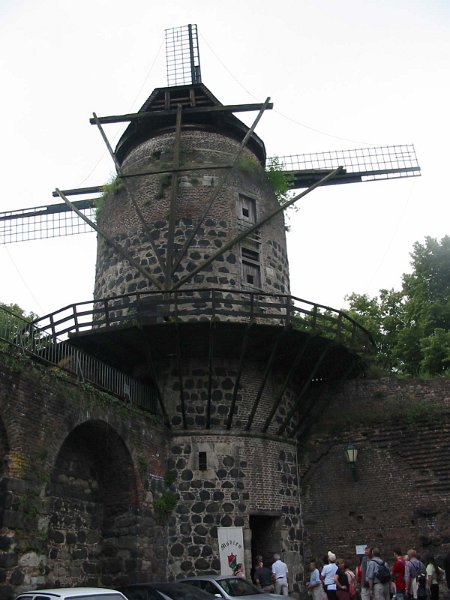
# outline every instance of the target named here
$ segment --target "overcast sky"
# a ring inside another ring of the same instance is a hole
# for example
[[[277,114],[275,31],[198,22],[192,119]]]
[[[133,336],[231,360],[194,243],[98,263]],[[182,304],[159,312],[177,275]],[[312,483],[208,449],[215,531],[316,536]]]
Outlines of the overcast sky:
[[[377,145],[414,143],[423,174],[418,178],[337,186],[317,190],[299,202],[300,211],[292,217],[288,239],[292,294],[337,308],[345,307],[344,295],[353,292],[375,295],[380,288],[400,288],[402,273],[407,272],[413,243],[429,236],[440,238],[449,233],[450,213],[446,176],[450,168],[449,137],[450,1],[443,0],[180,0],[0,0],[1,142],[0,146],[1,182],[0,211],[50,204],[55,186],[63,189],[105,183],[114,169],[97,129],[88,123],[93,111],[101,116],[137,111],[155,87],[166,86],[164,29],[194,23],[198,25],[203,82],[223,104],[261,102],[270,95],[275,109],[264,114],[256,132],[264,140],[269,157]],[[16,303],[41,315],[66,305],[93,297],[96,234],[0,246],[1,277],[0,302]],[[115,125],[105,129],[111,141],[116,141],[124,127]],[[239,117],[250,125],[255,115],[250,113]]]

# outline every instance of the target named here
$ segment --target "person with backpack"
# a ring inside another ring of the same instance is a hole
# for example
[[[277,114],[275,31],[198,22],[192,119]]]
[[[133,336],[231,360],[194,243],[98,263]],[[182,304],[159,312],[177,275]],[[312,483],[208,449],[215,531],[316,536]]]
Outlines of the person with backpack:
[[[368,562],[366,574],[367,580],[369,585],[370,595],[374,600],[390,600],[390,589],[391,575],[389,570],[385,563],[381,558],[379,548],[374,548],[372,553],[374,557]]]
[[[423,584],[421,587],[417,577],[424,572],[425,574],[425,565],[417,557],[416,551],[414,549],[410,549],[407,553],[408,560],[406,561],[405,570],[405,584],[406,600],[417,600],[423,593]],[[425,577],[425,597],[426,595],[426,575]]]

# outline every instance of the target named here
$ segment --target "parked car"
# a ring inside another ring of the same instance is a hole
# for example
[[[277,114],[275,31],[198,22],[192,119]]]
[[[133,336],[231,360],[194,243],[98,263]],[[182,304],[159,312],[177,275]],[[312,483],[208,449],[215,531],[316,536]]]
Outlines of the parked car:
[[[203,576],[194,576],[181,579],[182,582],[197,586],[201,589],[225,600],[280,600],[281,598],[291,600],[286,596],[282,596],[262,591],[250,582],[240,577],[226,576],[205,575]]]
[[[126,600],[122,593],[111,589],[88,587],[80,587],[76,588],[44,589],[26,592],[23,593],[17,596],[16,600]]]
[[[182,583],[178,582],[166,582],[162,583],[156,582],[135,584],[131,584],[120,588],[121,593],[125,595],[128,600],[215,600],[210,594],[195,586],[190,585],[186,583]]]

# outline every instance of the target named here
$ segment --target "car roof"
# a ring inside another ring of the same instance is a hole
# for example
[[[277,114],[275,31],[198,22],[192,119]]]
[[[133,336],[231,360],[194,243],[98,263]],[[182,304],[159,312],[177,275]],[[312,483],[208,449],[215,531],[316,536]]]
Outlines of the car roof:
[[[189,580],[206,580],[217,581],[227,579],[243,579],[232,575],[226,576],[228,575],[203,575],[201,576],[196,576],[184,577],[180,580],[181,582]]]
[[[73,587],[71,588],[63,588],[45,589],[33,590],[21,593],[17,598],[22,598],[30,596],[41,595],[53,596],[56,598],[65,598],[77,596],[77,597],[84,596],[88,597],[89,596],[97,595],[122,594],[116,590],[104,588],[86,587]]]

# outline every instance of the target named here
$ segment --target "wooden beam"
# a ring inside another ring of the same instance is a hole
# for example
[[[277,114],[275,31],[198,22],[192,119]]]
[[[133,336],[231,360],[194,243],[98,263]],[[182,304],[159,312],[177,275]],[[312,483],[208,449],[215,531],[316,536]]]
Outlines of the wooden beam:
[[[307,377],[305,382],[303,386],[287,414],[283,422],[280,426],[278,430],[277,435],[281,436],[288,424],[294,413],[298,409],[301,400],[308,389],[310,385],[312,380],[315,376],[324,359],[326,355],[329,351],[335,344],[329,344],[322,352],[319,358],[316,362],[312,371]]]
[[[208,390],[207,399],[206,422],[206,429],[211,429],[211,416],[212,394],[212,373],[213,369],[214,349],[214,339],[215,321],[211,319],[209,329],[209,337],[208,360]]]
[[[168,166],[158,169],[154,169],[147,171],[140,172],[136,173],[122,174],[122,179],[137,177],[142,176],[176,172],[178,173],[195,171],[200,170],[210,170],[231,169],[233,165],[229,164],[218,165],[212,164],[195,164],[188,166],[180,166],[176,168],[172,166]]]
[[[161,290],[162,288],[160,282],[155,279],[152,274],[143,267],[129,255],[129,253],[125,250],[116,242],[106,234],[94,223],[66,198],[64,194],[57,188],[55,190],[64,202],[84,221],[108,242],[116,251],[118,253],[126,259],[130,264],[156,287]]]
[[[215,201],[228,181],[233,171],[236,167],[239,161],[241,155],[246,145],[269,103],[270,98],[268,97],[262,106],[255,120],[250,128],[247,132],[239,147],[232,164],[232,168],[227,172],[213,193],[211,198],[190,234],[186,239],[185,243],[173,266],[172,273],[174,273],[191,244],[194,238]],[[178,287],[182,284],[178,282],[174,287]],[[191,276],[183,278],[187,281]]]
[[[282,205],[252,226],[247,229],[233,239],[199,265],[188,274],[182,278],[174,285],[174,289],[178,288],[207,266],[216,259],[256,230],[260,228],[274,217],[321,185],[323,185],[329,180],[341,172],[342,168],[340,167],[333,171],[309,188]],[[175,268],[179,265],[176,263]]]
[[[138,329],[142,332],[142,336],[144,347],[144,351],[147,363],[150,368],[150,373],[154,383],[157,393],[158,401],[163,417],[164,422],[169,429],[171,428],[171,424],[168,416],[166,410],[164,402],[164,398],[160,388],[158,384],[157,375],[150,344],[147,337],[142,328]]]
[[[103,189],[103,186],[90,186],[92,187],[78,188],[65,190],[61,190],[66,196],[75,195],[91,194],[98,193],[102,193]],[[55,190],[51,193],[53,197],[59,197]]]
[[[127,183],[124,181],[125,192],[127,197],[134,207],[137,215],[142,224],[144,229],[148,234],[148,239],[155,257],[163,273],[165,272],[166,268],[163,260],[159,254],[152,237],[152,231],[147,224],[141,210],[136,201],[134,195],[130,193]],[[109,153],[115,164],[118,176],[122,177],[122,170],[108,139],[102,128],[97,116],[94,111],[94,120],[107,147]]]
[[[235,381],[233,392],[232,400],[229,411],[226,426],[227,430],[231,429],[232,421],[237,399],[237,395],[239,388],[240,378],[241,378],[245,355],[248,344],[250,331],[251,331],[253,327],[253,323],[248,323],[246,328],[242,342],[239,361],[238,370]]]
[[[169,211],[169,218],[167,240],[166,263],[165,282],[165,286],[168,291],[171,288],[172,280],[172,270],[174,251],[174,241],[175,219],[177,207],[178,181],[178,174],[175,170],[171,177],[171,189]],[[181,134],[182,116],[182,107],[179,103],[177,107],[174,147],[174,154],[173,165],[175,168],[179,167],[180,157]]]
[[[283,328],[278,334],[272,347],[271,353],[267,362],[263,377],[261,382],[254,402],[247,422],[245,428],[246,432],[250,430],[253,422],[254,417],[264,390],[266,382],[271,371],[273,363],[275,359],[280,341],[286,331]]]
[[[258,103],[252,103],[254,104],[227,105],[200,107],[188,107],[183,109],[184,115],[196,114],[219,113],[229,113],[255,111],[260,110],[263,106],[269,110],[273,108],[273,103],[262,104]],[[123,122],[129,122],[142,119],[151,119],[156,120],[173,116],[175,118],[177,113],[176,109],[171,109],[167,110],[148,111],[101,117],[97,118],[99,123],[103,124],[107,124]],[[97,124],[95,117],[90,119],[90,124]]]
[[[269,426],[273,418],[282,398],[287,387],[291,379],[296,371],[309,343],[314,336],[308,337],[305,341],[300,347],[294,359],[282,385],[273,403],[272,408],[266,420],[262,429],[262,433],[266,433]]]
[[[186,413],[186,409],[184,395],[183,378],[182,367],[181,352],[181,348],[179,328],[176,322],[174,326],[175,327],[176,343],[175,342],[176,349],[176,356],[179,385],[180,404],[181,408],[183,428],[187,429]]]

